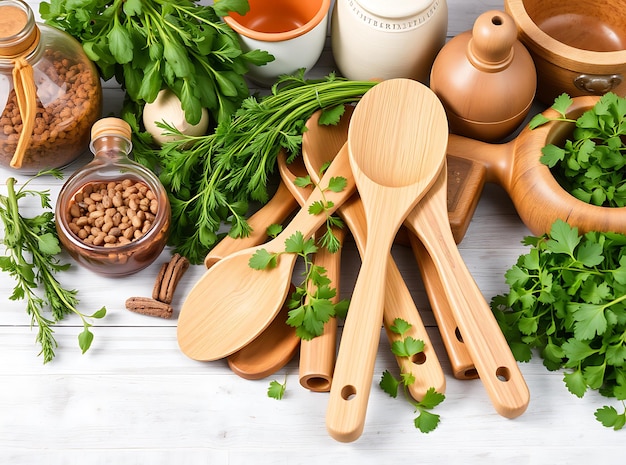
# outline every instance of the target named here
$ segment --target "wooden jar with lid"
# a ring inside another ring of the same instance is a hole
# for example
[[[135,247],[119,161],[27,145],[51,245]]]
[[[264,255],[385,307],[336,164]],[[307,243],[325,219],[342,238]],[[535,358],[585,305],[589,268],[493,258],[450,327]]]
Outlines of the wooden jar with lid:
[[[451,132],[485,141],[497,141],[511,134],[522,122],[528,113],[535,95],[537,83],[536,72],[533,60],[523,44],[518,41],[516,25],[506,12],[491,10],[480,15],[475,22],[472,30],[464,32],[450,40],[442,49],[434,61],[430,77],[430,87],[438,96],[446,109]]]

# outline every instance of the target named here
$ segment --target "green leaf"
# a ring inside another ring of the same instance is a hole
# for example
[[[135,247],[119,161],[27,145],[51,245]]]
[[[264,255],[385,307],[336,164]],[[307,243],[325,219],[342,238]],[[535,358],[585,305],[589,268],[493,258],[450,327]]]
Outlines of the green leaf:
[[[282,399],[285,393],[286,389],[286,383],[280,383],[276,380],[272,380],[269,385],[267,395],[271,398],[278,400]]]
[[[46,233],[37,237],[39,249],[41,252],[47,255],[56,255],[61,252],[61,248],[59,242],[57,238],[54,234],[50,233]]]
[[[542,114],[541,113],[536,115],[532,118],[531,119],[528,125],[528,126],[531,130],[550,122],[550,119],[549,119]]]
[[[379,385],[383,391],[393,398],[396,398],[398,393],[398,388],[401,382],[393,376],[388,370],[385,370],[380,380]]]
[[[294,185],[300,188],[304,188],[308,187],[313,186],[313,183],[309,175],[306,176],[300,177],[296,177],[293,182],[294,182]]]
[[[271,238],[275,238],[277,236],[282,232],[283,228],[283,226],[279,224],[272,224],[266,228],[266,232],[267,236]]]
[[[551,238],[546,243],[547,248],[554,253],[563,253],[568,255],[574,257],[574,251],[580,240],[577,228],[572,227],[567,223],[559,218],[553,224],[551,228],[550,235]]]
[[[249,10],[249,5],[247,0],[220,0],[214,3],[212,6],[217,16],[227,16],[231,12],[235,12],[241,15],[245,15]]]
[[[328,189],[329,190],[337,193],[342,191],[346,188],[347,184],[347,179],[344,177],[333,177],[329,180]]]
[[[142,0],[125,0],[123,4],[123,10],[126,15],[130,17],[134,16],[138,16],[142,14],[143,10],[142,5]]]
[[[130,32],[122,26],[119,22],[115,21],[107,37],[108,38],[109,48],[112,55],[119,64],[123,64],[130,63],[133,58],[133,43],[131,37]]]
[[[104,318],[106,315],[106,309],[107,308],[103,307],[102,308],[95,312],[93,314],[89,316],[90,318],[99,319]]]
[[[397,334],[403,335],[404,334],[413,326],[405,320],[404,320],[400,318],[395,318],[394,321],[393,325],[391,325],[389,329],[393,332]]]
[[[92,332],[89,329],[88,325],[85,325],[84,329],[78,336],[78,342],[83,354],[89,349],[92,343],[94,337]]]
[[[573,99],[568,95],[565,92],[556,97],[554,102],[551,108],[557,111],[563,117],[565,117],[567,111],[573,103]]]
[[[269,252],[265,249],[259,249],[250,257],[249,262],[249,267],[258,270],[264,270],[270,268],[275,268],[277,264],[277,260],[278,254]]]
[[[445,399],[445,395],[436,391],[432,386],[427,391],[422,399],[419,403],[423,408],[432,409],[441,404]]]
[[[427,411],[421,411],[419,415],[415,418],[414,423],[415,427],[423,433],[428,433],[436,429],[440,421],[440,416]]]
[[[604,407],[597,409],[594,415],[601,424],[606,427],[612,428],[615,430],[621,430],[626,423],[626,412],[618,413],[614,407],[610,406],[604,406]]]
[[[579,369],[571,373],[566,373],[564,376],[564,381],[566,386],[570,393],[575,395],[580,398],[582,398],[587,390],[587,386],[585,382],[583,374]]]
[[[330,125],[334,125],[338,124],[342,117],[345,113],[345,105],[337,105],[332,107],[323,109],[323,110],[318,120],[318,124],[326,126]]]
[[[568,306],[568,311],[573,314],[576,321],[574,334],[577,339],[582,340],[591,340],[597,335],[602,335],[606,331],[607,325],[607,321],[604,312],[604,305],[580,303],[570,303]]]
[[[409,336],[400,341],[394,341],[391,348],[393,353],[398,356],[405,357],[411,357],[416,354],[422,352],[424,349],[425,343],[421,340],[417,340],[410,336]]]

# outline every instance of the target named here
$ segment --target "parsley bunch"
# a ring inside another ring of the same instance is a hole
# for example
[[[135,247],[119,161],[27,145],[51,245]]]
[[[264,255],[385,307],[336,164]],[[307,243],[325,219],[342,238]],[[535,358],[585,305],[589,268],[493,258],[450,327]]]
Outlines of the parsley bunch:
[[[55,227],[54,215],[51,209],[49,191],[39,191],[27,189],[28,181],[17,190],[15,189],[16,179],[11,177],[6,182],[8,196],[0,195],[0,219],[4,227],[4,236],[0,241],[5,247],[7,255],[0,257],[0,270],[8,273],[17,281],[10,299],[15,300],[26,299],[26,310],[31,319],[31,326],[37,326],[38,330],[36,341],[40,345],[44,363],[51,361],[54,357],[57,344],[52,326],[69,314],[73,313],[79,316],[83,325],[83,330],[78,337],[79,346],[83,353],[88,350],[93,339],[88,318],[103,318],[107,312],[104,307],[88,317],[77,310],[77,291],[64,289],[55,277],[56,273],[67,270],[70,265],[60,263],[57,256],[61,250]],[[29,196],[39,197],[42,208],[47,210],[33,218],[26,218],[20,213],[19,201]],[[42,171],[35,177],[49,173],[60,179],[61,174],[58,170]],[[45,317],[44,310],[47,306],[50,310],[52,318]],[[43,297],[36,293],[40,286],[43,288]]]
[[[626,248],[626,235],[614,233],[589,232],[579,237],[577,229],[558,219],[553,225],[549,234],[539,237],[527,236],[522,243],[531,247],[530,252],[519,257],[517,263],[505,273],[505,279],[511,290],[506,294],[495,296],[490,304],[517,361],[529,361],[532,356],[532,349],[537,349],[546,367],[550,370],[565,369],[564,381],[567,388],[574,395],[582,397],[588,389],[598,390],[602,395],[624,401],[626,397]],[[626,413],[618,414],[613,407],[605,407],[596,411],[596,416],[604,425],[620,429],[626,419]]]
[[[555,120],[575,123],[572,139],[568,139],[560,146],[549,144],[542,149],[541,161],[552,169],[555,179],[573,196],[587,203],[600,206],[613,207],[626,207],[625,147],[623,140],[626,135],[626,99],[610,92],[602,96],[593,108],[586,111],[576,120],[568,119],[566,113],[573,101],[568,95],[563,94],[556,98],[553,107],[561,116]],[[551,121],[543,115],[538,114],[531,120],[530,127],[534,128]]]
[[[221,239],[220,230],[223,224],[229,225],[228,234],[234,237],[246,236],[249,232],[246,216],[250,200],[265,203],[268,199],[268,178],[275,171],[277,155],[282,148],[288,153],[288,162],[299,155],[306,122],[315,111],[323,109],[322,124],[336,124],[340,119],[346,104],[358,101],[362,95],[377,83],[372,81],[350,81],[331,74],[321,79],[304,79],[304,70],[300,70],[296,75],[280,77],[271,90],[271,94],[261,97],[252,96],[246,99],[231,118],[220,123],[214,133],[202,136],[181,135],[175,128],[162,125],[165,130],[180,136],[180,140],[165,144],[160,150],[150,150],[146,144],[136,143],[134,153],[136,160],[158,171],[169,195],[173,218],[169,244],[193,263],[201,263],[209,250]]]
[[[53,0],[40,3],[40,16],[50,25],[65,31],[78,40],[89,58],[96,64],[104,80],[115,78],[122,85],[131,101],[137,104],[136,109],[140,109],[145,102],[153,102],[161,88],[170,88],[181,101],[186,120],[193,124],[200,122],[202,108],[207,108],[217,122],[229,118],[250,93],[243,76],[247,73],[249,63],[261,65],[274,59],[265,51],[256,50],[243,53],[237,35],[220,17],[233,11],[244,14],[250,9],[247,0],[221,0],[214,5],[202,6],[191,0],[181,0],[174,2],[167,0]]]

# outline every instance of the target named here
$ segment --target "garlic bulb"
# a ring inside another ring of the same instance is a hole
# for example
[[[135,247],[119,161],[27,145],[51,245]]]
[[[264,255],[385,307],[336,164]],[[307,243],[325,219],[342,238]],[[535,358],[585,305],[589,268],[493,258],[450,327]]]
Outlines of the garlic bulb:
[[[208,130],[209,120],[208,110],[204,108],[199,123],[194,125],[188,123],[185,117],[180,100],[170,89],[163,89],[159,93],[154,101],[145,105],[143,113],[143,122],[146,129],[152,136],[155,142],[161,145],[165,143],[179,139],[181,137],[174,135],[163,135],[165,130],[157,126],[156,122],[164,122],[178,129],[182,134],[196,136],[203,135]]]

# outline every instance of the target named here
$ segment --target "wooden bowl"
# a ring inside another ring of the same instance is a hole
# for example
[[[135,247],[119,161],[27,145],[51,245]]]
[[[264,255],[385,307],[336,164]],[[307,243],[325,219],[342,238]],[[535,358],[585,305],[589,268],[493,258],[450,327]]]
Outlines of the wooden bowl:
[[[505,0],[505,10],[512,16],[518,27],[519,39],[529,50],[536,64],[538,79],[537,98],[550,106],[553,102],[555,97],[564,92],[572,96],[601,95],[611,90],[620,95],[626,95],[626,0]]]
[[[521,219],[533,234],[540,235],[549,232],[554,221],[561,219],[578,228],[579,233],[594,231],[626,233],[626,207],[602,207],[590,204],[576,198],[564,189],[555,178],[549,168],[540,161],[541,149],[548,144],[562,145],[566,138],[572,138],[573,123],[558,121],[552,121],[533,130],[525,127],[515,139],[503,144],[491,144],[456,135],[450,133],[447,151],[448,157],[455,157],[469,161],[475,168],[472,174],[465,175],[465,186],[474,186],[473,189],[467,189],[461,194],[471,200],[480,193],[485,182],[492,182],[501,185],[508,193]],[[458,211],[471,202],[461,200],[456,208],[448,206],[452,228],[463,231],[471,218],[473,211]],[[584,112],[593,107],[600,97],[594,96],[582,96],[574,98],[574,102],[567,112],[568,118],[576,119]],[[548,108],[543,114],[548,118],[558,117],[556,111]]]

